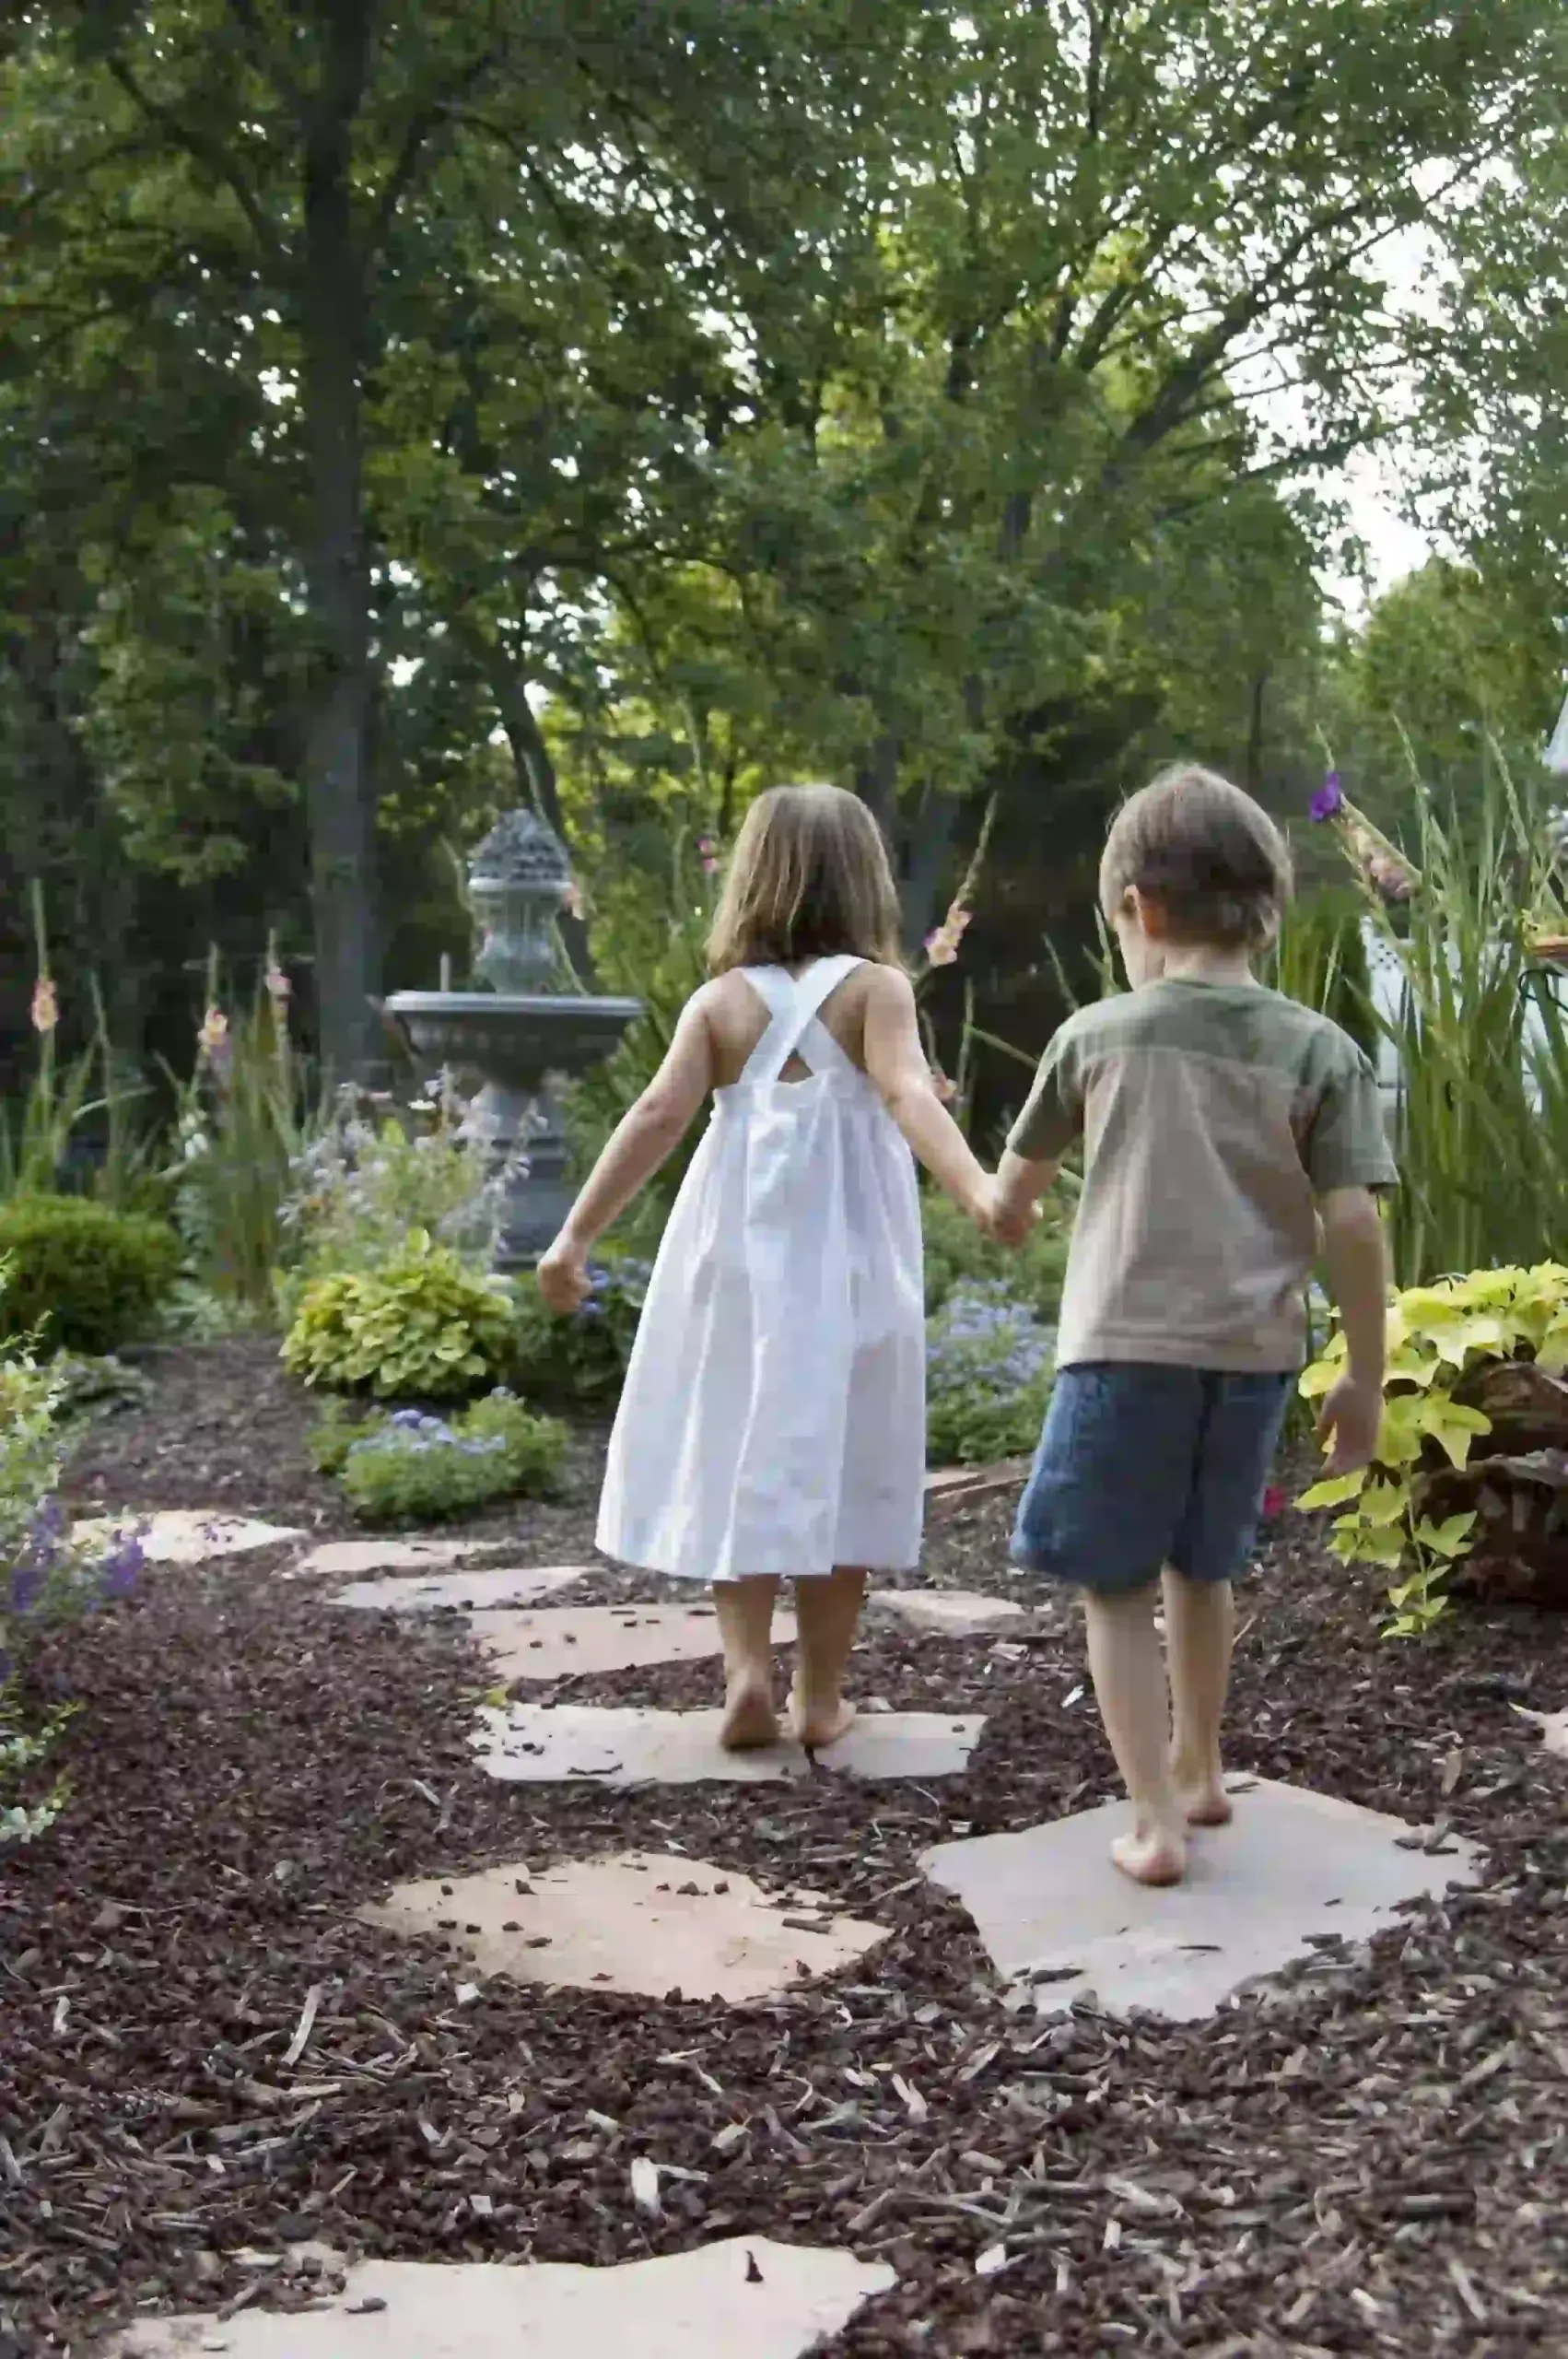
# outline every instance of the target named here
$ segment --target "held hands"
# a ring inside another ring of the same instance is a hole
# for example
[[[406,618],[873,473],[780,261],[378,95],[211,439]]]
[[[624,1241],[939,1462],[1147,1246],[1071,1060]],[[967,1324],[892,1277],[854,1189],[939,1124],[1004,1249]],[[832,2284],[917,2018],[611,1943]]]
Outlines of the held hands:
[[[969,1207],[977,1226],[990,1241],[1008,1248],[1021,1248],[1043,1213],[1039,1203],[1019,1203],[1004,1191],[999,1180],[989,1175]]]
[[[1384,1404],[1382,1385],[1347,1373],[1339,1379],[1325,1398],[1316,1426],[1316,1438],[1328,1451],[1327,1471],[1330,1475],[1352,1473],[1372,1462],[1382,1422]]]
[[[536,1276],[540,1295],[547,1309],[556,1316],[567,1316],[577,1311],[591,1291],[586,1266],[586,1250],[562,1236],[558,1236],[537,1264]]]

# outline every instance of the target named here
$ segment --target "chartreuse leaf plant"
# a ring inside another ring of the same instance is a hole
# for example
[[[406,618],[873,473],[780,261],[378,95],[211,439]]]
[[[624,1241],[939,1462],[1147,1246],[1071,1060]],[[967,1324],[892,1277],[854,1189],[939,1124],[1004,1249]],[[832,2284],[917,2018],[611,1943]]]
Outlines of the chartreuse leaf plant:
[[[1568,1368],[1568,1267],[1547,1262],[1532,1268],[1494,1268],[1405,1290],[1391,1298],[1387,1329],[1387,1394],[1376,1453],[1371,1467],[1322,1480],[1296,1502],[1304,1509],[1339,1509],[1328,1543],[1344,1561],[1375,1563],[1389,1575],[1387,1636],[1420,1637],[1440,1618],[1446,1606],[1445,1586],[1452,1565],[1468,1553],[1476,1535],[1477,1508],[1434,1518],[1428,1502],[1446,1473],[1466,1468],[1478,1442],[1493,1431],[1487,1413],[1458,1395],[1484,1387],[1478,1381],[1491,1363],[1527,1360],[1552,1376]],[[1299,1390],[1309,1402],[1325,1396],[1342,1371],[1346,1347],[1343,1333],[1336,1328],[1322,1356],[1304,1372]]]

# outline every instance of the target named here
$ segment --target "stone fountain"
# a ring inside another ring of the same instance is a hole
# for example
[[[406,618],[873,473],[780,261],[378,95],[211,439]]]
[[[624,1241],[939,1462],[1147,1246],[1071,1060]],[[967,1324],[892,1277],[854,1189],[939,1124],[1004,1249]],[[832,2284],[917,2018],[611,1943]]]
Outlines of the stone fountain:
[[[473,968],[484,990],[397,992],[385,1007],[427,1067],[447,1069],[480,1089],[464,1128],[485,1140],[508,1180],[497,1258],[503,1270],[531,1266],[552,1239],[572,1199],[561,1103],[566,1084],[610,1056],[642,1007],[636,999],[585,994],[566,963],[556,921],[573,893],[569,864],[560,840],[532,810],[508,812],[473,854],[469,873],[469,902],[480,940]]]

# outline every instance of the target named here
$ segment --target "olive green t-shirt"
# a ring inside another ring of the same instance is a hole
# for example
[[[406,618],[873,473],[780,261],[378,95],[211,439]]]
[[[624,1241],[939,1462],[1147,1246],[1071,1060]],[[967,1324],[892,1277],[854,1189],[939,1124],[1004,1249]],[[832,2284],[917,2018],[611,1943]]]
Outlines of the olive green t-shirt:
[[[1079,1010],[1053,1038],[1008,1145],[1029,1161],[1057,1161],[1082,1137],[1086,1170],[1063,1293],[1058,1365],[1106,1361],[1170,1364],[1236,1372],[1293,1370],[1305,1356],[1305,1290],[1316,1253],[1315,1199],[1346,1187],[1386,1188],[1397,1180],[1373,1070],[1363,1052],[1329,1019],[1259,985],[1166,980]]]

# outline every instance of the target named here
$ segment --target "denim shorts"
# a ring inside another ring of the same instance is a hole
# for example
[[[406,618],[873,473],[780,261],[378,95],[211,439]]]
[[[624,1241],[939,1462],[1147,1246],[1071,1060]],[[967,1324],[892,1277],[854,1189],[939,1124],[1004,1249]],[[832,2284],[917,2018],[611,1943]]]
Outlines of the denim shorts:
[[[1155,1580],[1165,1565],[1197,1581],[1229,1581],[1244,1568],[1254,1544],[1266,1481],[1294,1380],[1293,1374],[1236,1374],[1148,1364],[1096,1363],[1071,1366],[1059,1374],[1012,1538],[1013,1562],[1097,1593],[1130,1592]]]

